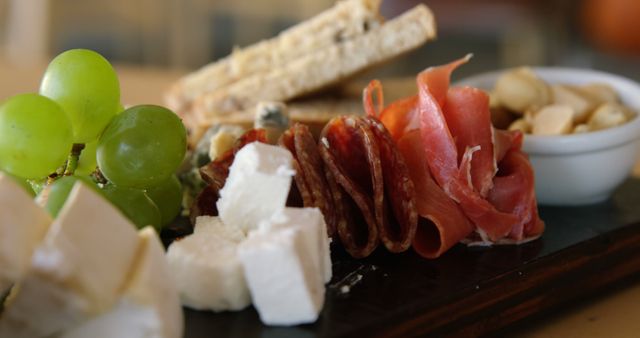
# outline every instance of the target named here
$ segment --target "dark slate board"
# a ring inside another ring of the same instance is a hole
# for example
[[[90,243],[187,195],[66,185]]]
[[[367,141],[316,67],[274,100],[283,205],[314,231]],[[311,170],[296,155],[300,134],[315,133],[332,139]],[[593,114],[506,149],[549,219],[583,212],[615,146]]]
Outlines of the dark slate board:
[[[217,314],[186,309],[186,338],[209,337],[259,337],[263,338],[290,337],[405,337],[422,335],[437,336],[477,336],[495,331],[529,316],[558,306],[640,271],[640,180],[630,179],[605,203],[582,207],[541,207],[540,212],[548,227],[541,239],[524,245],[487,248],[469,248],[459,245],[437,260],[424,260],[412,252],[392,256],[379,248],[370,258],[355,261],[338,249],[332,253],[334,277],[327,289],[326,303],[320,318],[315,324],[289,328],[267,327],[262,325],[255,310],[251,308],[238,312]],[[345,293],[343,287],[349,285],[351,290]],[[363,276],[359,282],[353,283],[359,276]]]

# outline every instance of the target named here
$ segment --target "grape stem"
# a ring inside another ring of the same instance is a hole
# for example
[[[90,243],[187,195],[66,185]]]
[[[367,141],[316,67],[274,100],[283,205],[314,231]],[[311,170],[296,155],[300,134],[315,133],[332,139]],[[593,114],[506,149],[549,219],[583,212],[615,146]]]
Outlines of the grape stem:
[[[73,174],[77,168],[79,158],[82,151],[85,147],[85,144],[75,143],[72,148],[71,152],[67,160],[63,175],[65,176],[69,176],[73,175]]]
[[[97,183],[102,184],[107,184],[108,182],[108,181],[104,176],[98,167],[91,175]]]

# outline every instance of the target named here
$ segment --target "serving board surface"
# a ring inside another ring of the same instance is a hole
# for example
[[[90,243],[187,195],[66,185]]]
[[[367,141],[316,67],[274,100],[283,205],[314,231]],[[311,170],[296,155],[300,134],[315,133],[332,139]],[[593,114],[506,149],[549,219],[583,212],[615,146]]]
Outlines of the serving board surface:
[[[523,245],[486,248],[467,248],[459,244],[438,260],[426,260],[411,252],[393,255],[380,248],[368,259],[354,260],[341,250],[332,248],[334,278],[328,285],[325,306],[317,323],[289,328],[262,326],[256,311],[251,307],[242,311],[216,314],[185,309],[186,338],[219,336],[224,337],[378,337],[443,336],[476,336],[495,331],[526,317],[570,301],[634,273],[640,271],[640,179],[629,179],[607,202],[583,207],[540,207],[540,213],[547,226],[546,231],[541,239]]]

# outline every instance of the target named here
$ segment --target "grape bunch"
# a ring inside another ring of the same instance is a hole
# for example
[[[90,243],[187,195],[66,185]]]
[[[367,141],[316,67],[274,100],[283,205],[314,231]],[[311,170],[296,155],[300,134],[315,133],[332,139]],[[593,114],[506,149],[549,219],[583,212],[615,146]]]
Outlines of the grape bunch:
[[[123,110],[120,100],[120,88],[117,75],[110,63],[98,53],[82,49],[74,49],[62,53],[52,60],[45,73],[38,93],[20,94],[8,99],[0,105],[0,170],[17,180],[39,200],[53,217],[57,216],[75,183],[81,181],[102,194],[139,227],[152,225],[158,229],[172,221],[180,212],[182,197],[182,185],[174,174],[184,159],[186,148],[186,130],[178,116],[168,109],[153,105],[140,105]]]

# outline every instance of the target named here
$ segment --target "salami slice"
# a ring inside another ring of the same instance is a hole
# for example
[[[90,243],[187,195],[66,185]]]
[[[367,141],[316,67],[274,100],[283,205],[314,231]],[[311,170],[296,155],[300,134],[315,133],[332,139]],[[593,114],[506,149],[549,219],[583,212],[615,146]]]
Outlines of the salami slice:
[[[372,117],[362,118],[367,123],[377,142],[380,153],[380,160],[383,178],[383,184],[384,194],[380,196],[374,196],[374,202],[379,229],[380,240],[390,252],[404,252],[410,247],[416,231],[418,214],[416,209],[414,184],[410,178],[408,169],[404,159],[397,146],[384,126],[380,121]]]
[[[291,195],[299,195],[304,207],[318,207],[324,216],[327,226],[328,236],[333,237],[338,225],[336,211],[331,190],[325,174],[324,163],[322,159],[316,142],[307,126],[300,124],[296,124],[292,127],[283,133],[279,140],[279,145],[289,150],[292,154],[294,159],[293,166],[296,172]],[[287,204],[290,205],[292,199],[290,195],[290,202]]]
[[[328,170],[335,179],[339,189],[332,191],[345,209],[342,215],[347,221],[338,223],[338,234],[347,251],[354,257],[366,257],[373,251],[380,240],[390,252],[402,252],[409,248],[414,237],[417,225],[417,213],[415,203],[415,193],[413,183],[409,177],[408,169],[390,134],[378,120],[372,117],[343,117],[334,118],[323,130],[320,145],[320,151]]]
[[[218,212],[216,202],[219,198],[218,189],[213,185],[208,185],[199,193],[191,207],[189,216],[190,216],[191,225],[195,225],[197,217],[202,216],[217,216]]]
[[[327,169],[335,180],[337,186],[333,193],[337,195],[335,199],[340,202],[344,209],[342,215],[345,221],[338,223],[337,232],[341,242],[349,254],[357,259],[369,256],[379,244],[377,223],[372,196],[383,193],[382,187],[383,181],[379,156],[379,149],[371,132],[360,118],[341,116],[333,119],[326,125],[321,134],[319,150]]]

